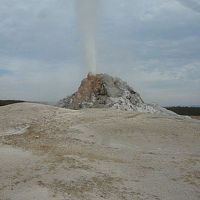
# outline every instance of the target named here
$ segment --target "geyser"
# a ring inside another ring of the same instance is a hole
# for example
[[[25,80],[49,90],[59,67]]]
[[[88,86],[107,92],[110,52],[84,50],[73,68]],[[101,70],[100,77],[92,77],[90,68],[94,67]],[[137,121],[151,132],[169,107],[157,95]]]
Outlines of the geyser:
[[[97,75],[88,74],[88,76],[82,81],[80,86],[77,91],[73,94],[59,101],[57,105],[60,107],[71,109],[95,108],[109,108],[139,112],[156,113],[168,115],[174,115],[176,114],[163,108],[158,105],[152,104],[146,104],[142,99],[139,93],[138,93],[131,87],[125,82],[118,78],[113,77],[106,74],[95,74]]]
[[[83,40],[85,51],[85,57],[86,65],[89,69],[87,70],[93,74],[96,74],[96,46],[95,37],[96,29],[97,9],[97,0],[76,0],[78,17],[81,32],[83,36]]]

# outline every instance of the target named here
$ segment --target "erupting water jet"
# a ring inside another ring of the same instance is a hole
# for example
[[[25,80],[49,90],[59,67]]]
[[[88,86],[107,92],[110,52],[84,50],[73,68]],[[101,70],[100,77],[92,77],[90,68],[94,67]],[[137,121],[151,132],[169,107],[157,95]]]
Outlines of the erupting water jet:
[[[83,40],[85,51],[85,63],[88,68],[88,71],[92,73],[92,74],[96,74],[96,43],[95,38],[96,28],[97,8],[97,0],[76,0],[77,5],[78,21],[79,19],[80,29],[83,36]]]

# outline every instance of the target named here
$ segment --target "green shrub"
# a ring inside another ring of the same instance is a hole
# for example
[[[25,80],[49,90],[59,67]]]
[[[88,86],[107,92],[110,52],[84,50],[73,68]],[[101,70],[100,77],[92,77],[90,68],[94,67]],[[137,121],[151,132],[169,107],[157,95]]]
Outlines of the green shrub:
[[[177,106],[179,107],[167,107],[166,109],[170,110],[180,115],[196,116],[200,116],[200,107],[183,107]]]
[[[0,100],[0,106],[5,106],[10,104],[21,103],[25,101],[13,100]]]

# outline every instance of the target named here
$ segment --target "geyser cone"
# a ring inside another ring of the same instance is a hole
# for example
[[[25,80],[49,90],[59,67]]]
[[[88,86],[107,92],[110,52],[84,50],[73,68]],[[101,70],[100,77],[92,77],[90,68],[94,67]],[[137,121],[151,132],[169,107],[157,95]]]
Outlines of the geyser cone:
[[[73,95],[63,99],[58,103],[58,106],[71,109],[94,108],[111,108],[123,110],[134,111],[139,112],[160,113],[170,115],[175,115],[175,113],[169,111],[157,105],[144,103],[144,102],[138,93],[125,82],[118,78],[112,77],[106,74],[100,74],[94,75],[90,72],[87,77],[82,81],[80,86],[77,91]]]

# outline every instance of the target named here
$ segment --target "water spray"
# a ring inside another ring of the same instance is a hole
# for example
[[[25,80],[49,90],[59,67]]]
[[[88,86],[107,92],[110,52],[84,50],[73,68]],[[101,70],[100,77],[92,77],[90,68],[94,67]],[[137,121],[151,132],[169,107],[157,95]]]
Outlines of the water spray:
[[[96,42],[95,38],[96,30],[97,8],[97,1],[99,0],[76,0],[77,5],[77,9],[78,17],[80,25],[81,32],[83,36],[83,40],[85,51],[85,58],[86,64],[88,68],[88,71],[93,74],[96,74]]]

